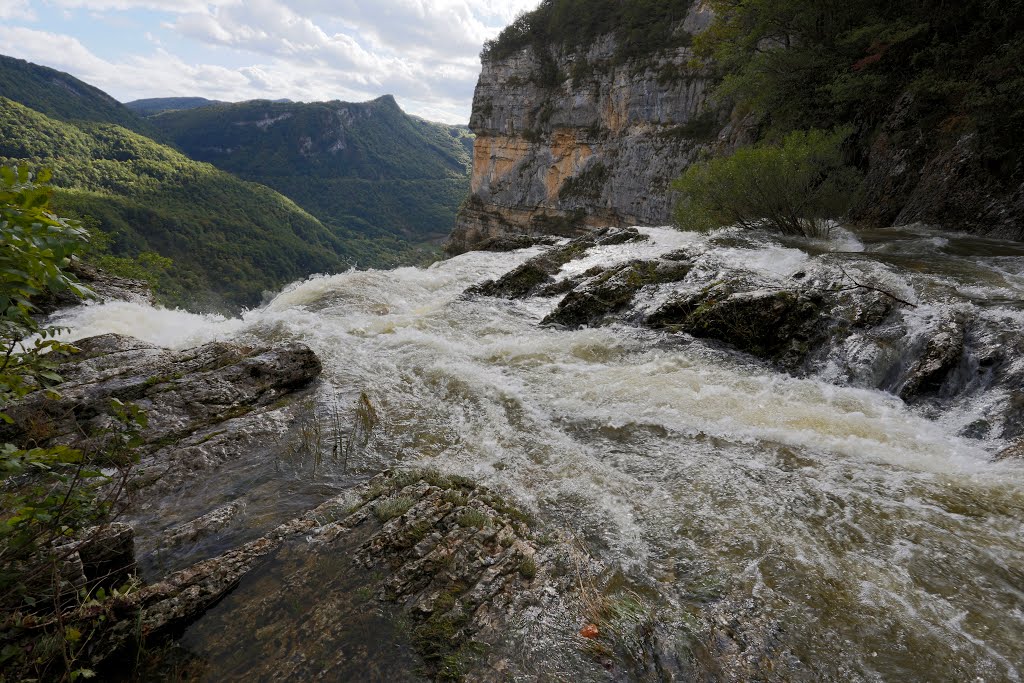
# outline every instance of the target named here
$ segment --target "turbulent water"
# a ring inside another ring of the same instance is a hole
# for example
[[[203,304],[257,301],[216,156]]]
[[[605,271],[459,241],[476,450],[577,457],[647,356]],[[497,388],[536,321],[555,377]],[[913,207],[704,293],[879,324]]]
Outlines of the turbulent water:
[[[295,283],[259,309],[233,320],[120,303],[86,307],[64,317],[78,337],[115,331],[179,349],[213,340],[304,341],[322,358],[326,372],[318,410],[350,405],[364,391],[383,420],[372,442],[351,468],[369,473],[391,465],[426,465],[471,476],[512,495],[550,525],[571,529],[600,558],[661,595],[667,610],[701,604],[711,595],[753,597],[765,618],[778,622],[786,644],[816,680],[1020,681],[1024,669],[1024,466],[991,460],[1002,442],[967,439],[957,435],[989,410],[984,397],[931,420],[889,393],[780,374],[746,357],[686,337],[625,326],[567,331],[537,325],[557,301],[537,298],[520,301],[460,297],[465,288],[508,271],[537,251],[508,254],[470,253],[426,268],[352,272]],[[919,317],[941,306],[968,306],[1012,324],[1024,325],[1024,249],[920,230],[850,235],[832,243],[719,247],[716,259],[788,276],[820,250],[856,252],[865,261],[899,266],[904,275],[891,286],[921,303]],[[645,227],[650,243],[599,248],[565,268],[564,276],[607,262],[706,244],[710,238]],[[303,475],[309,484],[303,495],[348,481],[328,463]],[[294,478],[262,495],[285,506]]]

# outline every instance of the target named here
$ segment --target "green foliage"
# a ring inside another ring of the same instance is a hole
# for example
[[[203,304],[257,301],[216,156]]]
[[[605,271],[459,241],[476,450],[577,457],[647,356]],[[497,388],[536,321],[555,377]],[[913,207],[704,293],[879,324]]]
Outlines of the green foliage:
[[[543,47],[537,52],[546,54],[549,46],[560,45],[570,48],[588,45],[598,36],[615,35],[617,46],[614,62],[619,63],[687,44],[689,35],[675,30],[686,15],[692,0],[632,0],[626,3],[619,0],[544,0],[536,10],[522,14],[494,40],[486,42],[481,57],[486,60],[505,58],[528,46]],[[582,72],[573,73],[574,78],[582,77]]]
[[[717,94],[761,115],[768,124],[766,135],[777,138],[792,130],[853,124],[864,130],[876,126],[905,93],[911,95],[911,116],[924,129],[957,132],[978,130],[983,152],[998,172],[1013,173],[1022,156],[1019,132],[1024,126],[1024,112],[1019,95],[1024,89],[1024,35],[1010,18],[1024,15],[1024,0],[968,0],[960,3],[888,2],[881,0],[751,0],[710,0],[716,17],[710,29],[695,39],[697,54],[713,61],[725,76]]]
[[[205,107],[224,103],[219,101],[198,97],[165,97],[159,98],[140,99],[125,103],[125,107],[142,116],[151,116],[165,112]]]
[[[469,190],[472,138],[466,128],[427,122],[405,114],[391,96],[364,103],[289,103],[254,101],[162,113],[149,120],[191,157],[209,163],[245,179],[267,185],[288,196],[338,234],[348,232],[390,245],[394,258],[376,259],[360,254],[360,266],[394,265],[411,261],[403,249],[447,236],[459,205]]]
[[[379,502],[373,508],[374,514],[380,522],[386,522],[392,519],[399,517],[407,512],[414,504],[415,500],[408,496],[397,496],[395,497],[390,497]]]
[[[38,325],[32,315],[34,308],[31,299],[44,293],[73,289],[83,296],[88,292],[64,271],[75,252],[80,251],[86,240],[86,234],[77,224],[52,214],[47,210],[51,195],[49,188],[39,186],[35,183],[49,181],[49,171],[34,177],[26,166],[11,168],[3,165],[0,169],[0,276],[0,338],[17,341],[38,331]]]
[[[486,514],[475,508],[467,508],[458,516],[457,523],[461,526],[467,528],[472,528],[483,529],[491,525],[491,518]]]
[[[8,413],[12,404],[30,393],[44,391],[55,394],[53,387],[60,383],[59,364],[74,348],[55,339],[58,329],[42,327],[34,318],[33,297],[69,289],[82,296],[89,293],[64,270],[85,247],[87,234],[78,224],[49,212],[50,189],[39,184],[48,179],[48,173],[33,174],[24,167],[0,167],[0,413],[5,442],[0,445],[0,615],[0,662],[6,669],[45,680],[89,678],[94,673],[77,662],[92,632],[63,622],[64,605],[79,599],[91,604],[106,597],[106,589],[78,584],[83,576],[71,560],[80,549],[95,539],[86,530],[107,522],[119,511],[146,417],[137,406],[113,399],[110,409],[112,425],[89,435],[96,447],[84,452],[64,445],[44,445],[50,437],[47,415],[21,420],[18,429]],[[34,635],[32,650],[16,646],[28,631]]]
[[[843,164],[841,145],[850,133],[849,128],[830,133],[819,130],[791,133],[778,145],[765,144],[738,149],[734,154],[690,166],[673,187],[683,195],[676,209],[676,223],[686,230],[707,230],[726,225],[737,225],[749,229],[762,227],[788,234],[815,236],[827,235],[831,221],[844,215],[856,199],[859,180],[855,170]]]

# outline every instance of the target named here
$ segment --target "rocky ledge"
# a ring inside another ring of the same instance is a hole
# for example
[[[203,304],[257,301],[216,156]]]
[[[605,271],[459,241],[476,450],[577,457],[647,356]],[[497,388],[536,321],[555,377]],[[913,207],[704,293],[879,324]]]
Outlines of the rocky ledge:
[[[221,503],[205,489],[232,463],[287,447],[278,437],[305,409],[300,399],[322,371],[314,352],[300,344],[261,348],[218,342],[175,352],[127,337],[106,335],[76,342],[79,351],[62,364],[58,398],[40,390],[9,409],[14,424],[1,426],[3,439],[26,446],[63,444],[90,452],[102,448],[119,429],[118,406],[137,405],[147,416],[135,434],[142,456],[131,482],[132,495],[125,521],[85,531],[65,548],[63,577],[73,588],[106,589],[107,597],[70,604],[60,613],[9,622],[0,634],[5,652],[26,654],[8,660],[29,667],[34,649],[57,628],[82,635],[75,665],[108,677],[123,671],[125,661],[141,662],[140,677],[162,679],[168,671],[188,672],[185,678],[308,680],[327,673],[344,680],[372,678],[495,681],[554,678],[561,671],[586,671],[611,680],[685,680],[723,674],[731,680],[780,680],[799,666],[775,636],[778,626],[743,615],[751,606],[720,599],[699,616],[678,612],[624,583],[621,574],[601,565],[567,532],[547,528],[506,498],[469,480],[432,471],[388,471],[252,538],[222,534],[244,510],[244,499]],[[153,547],[167,553],[219,538],[201,559],[166,570],[138,564]],[[605,231],[572,246],[571,252],[644,239],[637,231]],[[196,514],[190,521],[170,526],[165,520],[167,500]],[[546,267],[567,255],[556,247]],[[3,672],[15,679],[34,672],[9,670]]]
[[[58,368],[63,380],[55,397],[50,391],[37,391],[6,410],[13,423],[0,425],[0,439],[26,447],[70,446],[88,453],[104,449],[112,434],[121,429],[116,413],[119,405],[134,404],[145,413],[145,424],[139,428],[142,457],[135,485],[165,489],[186,484],[202,469],[209,469],[245,452],[247,446],[276,426],[269,413],[282,409],[288,403],[282,400],[308,386],[321,373],[320,361],[308,347],[298,344],[276,347],[252,347],[218,342],[183,351],[172,351],[128,337],[112,334],[76,341],[77,351]]]
[[[78,657],[102,672],[113,673],[123,658],[148,648],[164,653],[150,664],[158,674],[169,656],[193,678],[248,677],[307,681],[323,674],[365,676],[368,672],[405,679],[495,681],[552,679],[560,671],[591,671],[593,676],[613,680],[783,680],[800,673],[799,662],[781,646],[777,627],[748,614],[754,606],[718,600],[700,617],[667,614],[599,566],[573,539],[543,532],[531,518],[493,492],[467,480],[430,471],[387,472],[248,543],[123,595],[64,614],[64,625],[91,636]],[[389,614],[394,627],[382,659],[381,643],[345,648],[353,633],[367,627],[368,614]],[[158,648],[204,614],[203,648],[211,657]],[[12,647],[28,647],[45,623],[26,625]],[[410,660],[394,647],[405,647],[416,656]],[[273,590],[259,592],[260,582],[269,582]],[[251,650],[253,657],[235,656]],[[226,599],[237,589],[237,600]]]

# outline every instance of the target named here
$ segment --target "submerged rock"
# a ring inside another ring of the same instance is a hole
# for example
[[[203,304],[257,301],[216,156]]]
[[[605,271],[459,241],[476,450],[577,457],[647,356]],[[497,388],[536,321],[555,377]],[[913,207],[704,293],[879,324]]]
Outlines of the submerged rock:
[[[522,298],[538,292],[544,286],[555,282],[553,277],[565,264],[582,257],[591,247],[621,244],[649,239],[635,228],[604,228],[571,240],[565,244],[552,247],[541,254],[530,259],[497,280],[489,280],[466,290],[465,296],[488,296],[508,298]]]
[[[1024,438],[1018,440],[998,453],[995,459],[997,460],[1014,459],[1024,459]]]
[[[573,282],[571,289],[554,310],[542,320],[542,324],[555,324],[572,327],[594,324],[609,314],[622,309],[630,303],[638,291],[645,286],[680,281],[690,272],[690,265],[684,262],[663,260],[634,262],[604,270],[578,283]]]

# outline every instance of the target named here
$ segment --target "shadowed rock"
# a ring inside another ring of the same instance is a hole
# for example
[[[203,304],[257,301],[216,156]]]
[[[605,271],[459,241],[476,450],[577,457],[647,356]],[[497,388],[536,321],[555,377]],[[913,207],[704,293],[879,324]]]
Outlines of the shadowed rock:
[[[552,247],[541,254],[532,258],[496,280],[489,280],[466,290],[465,296],[488,296],[508,298],[522,298],[536,293],[545,285],[549,285],[554,282],[553,275],[557,274],[565,264],[582,257],[591,247],[621,244],[650,239],[635,228],[618,229],[614,228],[605,228],[574,239],[563,245]]]
[[[109,334],[76,342],[81,352],[69,358],[58,370],[64,379],[56,398],[41,390],[29,395],[7,410],[14,423],[0,427],[0,436],[17,444],[46,446],[60,443],[89,452],[102,450],[118,424],[111,405],[112,400],[135,404],[145,412],[146,422],[139,435],[145,448],[151,452],[180,442],[202,430],[268,407],[283,397],[304,388],[322,372],[320,361],[309,348],[298,343],[277,348],[254,348],[219,342],[184,351],[170,351],[127,337]]]
[[[646,285],[661,284],[682,280],[690,271],[690,264],[674,261],[642,261],[614,267],[595,275],[574,286],[551,313],[543,319],[542,324],[555,324],[571,327],[595,324],[609,314],[622,309],[630,303],[638,291]]]

